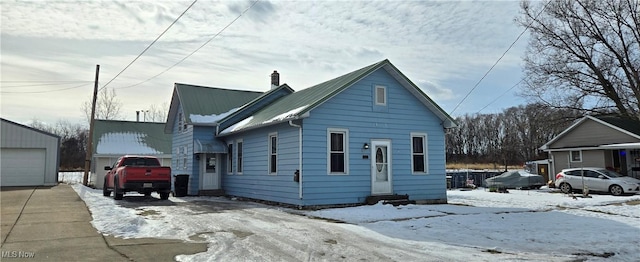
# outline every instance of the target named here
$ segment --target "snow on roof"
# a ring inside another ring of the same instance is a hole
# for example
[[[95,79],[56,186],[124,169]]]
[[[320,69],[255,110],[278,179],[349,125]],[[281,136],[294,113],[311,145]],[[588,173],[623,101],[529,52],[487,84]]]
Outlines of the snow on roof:
[[[241,129],[253,119],[253,116],[251,116],[227,128],[220,132],[220,134],[224,134],[233,132],[237,130]]]
[[[227,128],[220,132],[220,134],[225,134],[240,130],[250,126],[257,126],[285,120],[294,117],[300,112],[307,108],[310,105],[306,105],[293,109],[281,114],[275,116],[269,119],[257,124],[255,123],[251,123],[255,116],[251,116]]]
[[[218,114],[219,115],[214,114],[208,115],[190,114],[190,121],[193,123],[214,123],[237,111],[240,108],[238,107],[230,110],[224,113]]]
[[[268,120],[262,122],[262,124],[265,124],[277,121],[281,121],[295,116],[296,115],[301,111],[302,111],[308,107],[308,105],[304,105],[304,106],[299,107],[291,110],[289,111],[276,116]]]
[[[147,145],[146,140],[147,135],[142,133],[126,132],[116,132],[112,133],[104,133],[98,140],[97,145],[96,154],[163,154],[163,153]]]

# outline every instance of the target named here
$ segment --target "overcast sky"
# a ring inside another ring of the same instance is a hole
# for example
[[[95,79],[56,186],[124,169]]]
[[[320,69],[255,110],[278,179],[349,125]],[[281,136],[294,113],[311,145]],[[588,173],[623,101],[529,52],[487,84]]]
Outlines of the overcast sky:
[[[123,103],[122,114],[125,120],[135,120],[135,111],[170,102],[174,82],[246,90],[265,91],[270,88],[270,74],[274,69],[280,72],[281,83],[286,83],[295,90],[300,90],[385,59],[389,60],[449,114],[521,33],[523,29],[513,22],[519,11],[519,1],[260,1],[217,37],[213,37],[251,5],[253,1],[221,1],[199,0],[162,38],[106,88],[115,88],[118,97]],[[177,18],[193,1],[19,1],[3,0],[1,4],[1,117],[25,124],[34,119],[50,123],[63,119],[79,123],[86,120],[80,105],[92,95],[96,64],[100,65],[100,88],[112,79]],[[528,42],[525,34],[452,116],[477,112],[521,80],[522,58]],[[515,95],[517,87],[481,112],[494,113],[508,107],[524,104],[525,100]],[[154,78],[208,41],[207,45],[178,65]]]

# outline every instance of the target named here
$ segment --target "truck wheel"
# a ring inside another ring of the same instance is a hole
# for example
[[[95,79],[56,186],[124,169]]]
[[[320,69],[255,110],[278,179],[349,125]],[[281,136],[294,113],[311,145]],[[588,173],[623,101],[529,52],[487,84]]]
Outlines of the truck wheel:
[[[114,180],[114,199],[117,200],[122,200],[123,198],[124,193],[119,190],[118,180]]]
[[[107,187],[107,183],[106,178],[105,178],[103,186],[103,196],[108,197],[111,195],[111,191],[109,191]]]
[[[159,193],[160,195],[160,199],[163,200],[167,200],[169,197],[169,192],[165,192],[167,193]]]

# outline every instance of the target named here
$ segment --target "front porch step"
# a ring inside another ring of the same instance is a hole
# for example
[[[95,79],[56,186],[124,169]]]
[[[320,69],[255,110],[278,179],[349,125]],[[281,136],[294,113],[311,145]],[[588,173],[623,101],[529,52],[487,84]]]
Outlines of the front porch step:
[[[224,196],[225,194],[224,190],[222,189],[217,189],[213,190],[199,190],[198,195],[201,196]]]
[[[401,199],[399,200],[384,200],[382,203],[386,205],[386,204],[390,204],[394,206],[404,205],[415,204],[416,204],[416,202],[415,200]]]
[[[403,201],[409,201],[415,203],[415,201],[413,201],[409,200],[409,196],[407,195],[399,195],[396,194],[392,195],[375,195],[369,196],[367,197],[365,202],[369,205],[373,205],[379,202],[380,201],[384,201],[383,204],[386,204],[386,202],[393,201],[398,201],[398,203],[402,202]]]

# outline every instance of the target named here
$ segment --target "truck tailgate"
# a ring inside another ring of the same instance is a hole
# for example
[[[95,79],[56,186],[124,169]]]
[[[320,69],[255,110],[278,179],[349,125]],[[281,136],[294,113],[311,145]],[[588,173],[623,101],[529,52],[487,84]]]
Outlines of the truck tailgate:
[[[171,171],[170,167],[162,167],[126,166],[125,171],[126,181],[137,181],[135,180],[144,181],[170,181],[171,179],[170,175]]]

